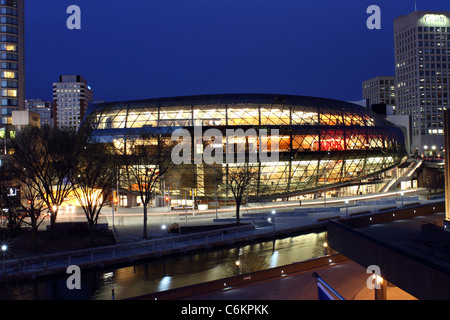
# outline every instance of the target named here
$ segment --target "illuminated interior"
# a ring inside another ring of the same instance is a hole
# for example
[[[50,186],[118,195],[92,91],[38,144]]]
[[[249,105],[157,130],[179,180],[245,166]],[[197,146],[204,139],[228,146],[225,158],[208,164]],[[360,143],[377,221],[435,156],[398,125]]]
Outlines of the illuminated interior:
[[[235,94],[233,95],[217,95],[195,96],[107,103],[92,106],[84,120],[94,128],[94,140],[105,143],[112,143],[120,150],[131,152],[130,146],[124,143],[127,139],[134,139],[144,132],[158,134],[169,137],[176,128],[184,128],[193,134],[195,126],[202,126],[203,132],[209,128],[219,129],[225,137],[225,131],[230,128],[279,129],[278,144],[274,151],[279,152],[279,159],[275,162],[256,162],[251,164],[259,173],[258,181],[250,188],[249,193],[255,196],[278,196],[299,194],[306,191],[323,189],[324,187],[343,185],[380,173],[401,163],[406,157],[403,134],[399,127],[379,118],[363,107],[341,101],[309,97],[268,95]],[[212,165],[204,164],[184,164],[177,166],[173,174],[165,178],[165,186],[170,189],[172,194],[182,196],[188,190],[195,189],[199,197],[208,198],[226,198],[231,196],[226,184],[229,173],[236,167],[232,164],[221,163]],[[231,139],[232,143],[242,144],[247,152],[265,151],[270,149],[273,137],[249,137],[243,140],[238,138]],[[197,152],[202,153],[205,147],[213,142],[204,140],[202,145],[196,147]],[[228,152],[225,138],[221,144],[224,152]],[[129,187],[123,182],[123,188]]]

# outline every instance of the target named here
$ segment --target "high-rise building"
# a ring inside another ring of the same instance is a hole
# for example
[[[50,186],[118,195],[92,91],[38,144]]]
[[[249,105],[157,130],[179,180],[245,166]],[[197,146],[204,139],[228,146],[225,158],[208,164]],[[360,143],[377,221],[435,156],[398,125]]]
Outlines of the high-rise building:
[[[82,120],[90,102],[92,101],[93,95],[92,89],[88,85],[85,79],[79,75],[62,75],[58,82],[53,83],[53,113],[55,126],[62,128],[78,129],[81,121]]]
[[[397,114],[410,116],[412,136],[411,143],[411,153],[420,156],[443,156],[444,147],[443,130],[443,110],[449,107],[450,93],[450,12],[430,11],[416,11],[406,16],[400,16],[394,20],[395,66],[396,100]]]
[[[53,115],[52,104],[49,102],[45,101],[41,99],[26,99],[25,102],[25,106],[26,110],[36,113],[40,114],[40,126],[44,126],[46,125],[53,126],[54,124]]]
[[[367,80],[362,83],[363,95],[363,100],[369,100],[369,105],[378,104],[383,104],[395,106],[395,76],[378,76],[371,79]]]
[[[5,125],[12,124],[12,110],[24,110],[25,88],[24,51],[24,0],[0,0],[0,43],[1,85],[1,111],[0,126]]]

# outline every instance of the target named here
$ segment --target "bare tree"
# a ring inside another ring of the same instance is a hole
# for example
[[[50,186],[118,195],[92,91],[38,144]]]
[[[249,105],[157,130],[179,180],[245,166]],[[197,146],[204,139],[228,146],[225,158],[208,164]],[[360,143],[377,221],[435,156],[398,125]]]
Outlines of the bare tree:
[[[20,229],[24,221],[25,215],[23,209],[19,204],[20,200],[20,189],[19,182],[15,179],[10,170],[6,168],[6,164],[3,164],[0,168],[0,193],[1,215],[5,217],[6,221],[3,223],[10,232],[14,232]]]
[[[108,197],[115,184],[116,180],[117,156],[108,152],[108,145],[92,143],[89,140],[89,134],[90,130],[86,127],[80,129],[78,136],[80,145],[85,145],[80,150],[77,159],[76,166],[72,180],[73,191],[77,199],[85,214],[88,223],[90,234],[90,239],[92,246],[95,242],[95,235],[97,228],[99,215],[104,205],[109,201]]]
[[[76,157],[82,147],[78,142],[75,132],[45,126],[41,128],[35,127],[27,127],[18,132],[15,138],[11,140],[10,145],[14,152],[12,156],[12,161],[19,167],[23,168],[27,177],[27,181],[31,184],[47,206],[51,211],[50,222],[51,220],[51,229],[53,232],[59,208],[73,187],[70,182],[75,170]]]
[[[157,134],[141,135],[139,138],[127,141],[125,159],[128,182],[132,189],[138,191],[143,207],[143,238],[147,240],[148,236],[147,228],[148,206],[150,202],[154,197],[157,189],[162,177],[170,172],[174,165],[171,158],[171,151],[174,144],[169,138]]]
[[[249,198],[248,192],[256,185],[259,175],[259,171],[257,166],[247,163],[239,163],[241,164],[228,165],[228,169],[226,183],[227,186],[230,190],[234,198],[236,206],[236,223],[239,224],[240,222],[240,208],[244,201]]]
[[[34,252],[38,253],[37,240],[37,235],[38,229],[44,218],[43,212],[47,209],[46,205],[40,196],[38,190],[31,179],[29,179],[26,171],[14,162],[9,161],[4,164],[0,170],[1,181],[0,186],[0,195],[3,203],[7,205],[9,219],[9,224],[19,229],[24,225],[30,225],[32,233],[33,245]],[[27,218],[29,218],[29,223]]]

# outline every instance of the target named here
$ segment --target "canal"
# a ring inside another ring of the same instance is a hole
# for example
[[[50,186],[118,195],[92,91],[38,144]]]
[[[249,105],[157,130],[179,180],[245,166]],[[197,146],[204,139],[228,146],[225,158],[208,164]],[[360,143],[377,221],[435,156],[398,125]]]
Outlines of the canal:
[[[21,300],[112,300],[112,290],[114,290],[115,299],[122,299],[218,279],[230,276],[229,271],[230,262],[236,261],[239,256],[253,252],[264,258],[267,268],[276,267],[325,255],[327,250],[324,246],[326,239],[326,231],[310,233],[279,239],[229,248],[231,247],[204,252],[164,257],[153,259],[130,266],[120,267],[113,269],[101,269],[81,271],[81,290],[68,290],[66,284],[67,276],[56,276],[21,282],[17,282],[0,285],[0,299]]]

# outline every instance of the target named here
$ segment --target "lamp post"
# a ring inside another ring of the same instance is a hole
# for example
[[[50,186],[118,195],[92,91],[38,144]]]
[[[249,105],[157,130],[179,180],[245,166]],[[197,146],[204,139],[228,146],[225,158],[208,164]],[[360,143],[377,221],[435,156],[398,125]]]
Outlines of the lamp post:
[[[375,285],[375,300],[386,300],[387,298],[387,284],[381,276],[374,274],[373,277],[374,277]]]
[[[276,211],[274,210],[272,210],[271,215],[272,215],[270,219],[273,226],[274,231],[275,229],[275,219]]]
[[[346,216],[347,218],[349,214],[348,207],[349,201],[347,200],[345,200],[346,208]]]
[[[8,246],[6,244],[2,244],[1,247],[1,258],[2,262],[3,274],[5,273],[5,265],[4,258],[6,255],[7,249],[8,251]]]
[[[330,251],[328,245],[327,241],[326,243],[325,241],[323,244],[324,249],[325,249],[327,257],[329,254],[330,256]]]

